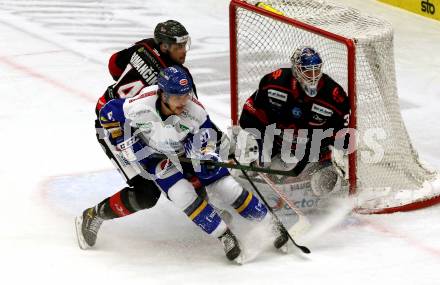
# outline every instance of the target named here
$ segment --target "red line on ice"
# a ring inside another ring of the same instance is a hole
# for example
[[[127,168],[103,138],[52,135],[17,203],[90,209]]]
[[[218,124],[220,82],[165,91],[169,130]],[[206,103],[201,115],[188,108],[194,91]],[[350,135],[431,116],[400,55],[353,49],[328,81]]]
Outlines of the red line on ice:
[[[95,102],[95,99],[86,93],[79,90],[73,88],[57,80],[44,75],[30,68],[10,60],[5,57],[0,57],[0,62],[14,69],[26,74],[30,76],[46,83],[54,87],[62,90],[72,95],[78,96],[89,101]]]
[[[419,241],[405,234],[397,232],[388,226],[385,226],[378,223],[374,223],[369,221],[363,221],[363,222],[376,231],[381,233],[384,234],[389,235],[395,238],[403,239],[405,241],[409,244],[431,255],[433,255],[437,257],[440,257],[440,249],[436,248],[426,245]]]

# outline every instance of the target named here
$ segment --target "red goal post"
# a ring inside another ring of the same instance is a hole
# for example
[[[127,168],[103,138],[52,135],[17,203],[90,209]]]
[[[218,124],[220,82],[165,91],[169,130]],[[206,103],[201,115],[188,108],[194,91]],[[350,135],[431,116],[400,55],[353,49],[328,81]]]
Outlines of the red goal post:
[[[428,206],[440,202],[440,190],[430,182],[437,181],[437,174],[421,165],[409,139],[400,114],[396,89],[393,51],[392,30],[388,23],[372,17],[362,15],[356,10],[321,0],[281,0],[267,1],[269,9],[256,6],[257,1],[231,0],[229,12],[230,28],[231,117],[233,125],[237,125],[240,112],[245,99],[258,87],[258,81],[263,75],[280,67],[279,64],[289,64],[289,58],[299,43],[321,47],[324,51],[324,66],[329,59],[328,71],[345,88],[350,100],[351,111],[349,129],[363,130],[373,126],[383,127],[392,140],[385,146],[385,161],[375,164],[361,163],[357,150],[349,154],[349,192],[352,194],[369,191],[379,198],[369,199],[366,204],[359,205],[359,211],[367,213],[385,213],[411,210]],[[431,192],[421,197],[416,196],[403,199],[401,193],[421,193],[425,191]],[[350,139],[353,145],[361,144],[358,138],[351,134]],[[338,57],[338,61],[331,59],[333,52]],[[431,187],[432,191],[422,190]],[[368,108],[376,111],[369,113]],[[357,113],[361,105],[361,114]],[[377,121],[373,116],[381,117]],[[383,57],[379,52],[384,51]],[[357,92],[361,87],[361,93]]]

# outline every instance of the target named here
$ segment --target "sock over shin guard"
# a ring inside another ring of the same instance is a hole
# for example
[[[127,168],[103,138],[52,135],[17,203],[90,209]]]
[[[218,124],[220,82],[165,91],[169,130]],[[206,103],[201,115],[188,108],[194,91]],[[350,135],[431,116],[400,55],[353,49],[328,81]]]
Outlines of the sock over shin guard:
[[[262,220],[266,215],[268,210],[265,205],[261,203],[261,201],[250,192],[244,189],[241,194],[235,201],[232,206],[240,215],[247,219],[254,220]]]
[[[197,195],[192,184],[185,179],[181,179],[168,190],[168,195],[171,201],[178,207],[183,210],[188,217],[192,221],[204,231],[211,236],[218,237],[226,231],[227,226],[216,211],[214,209],[210,203],[201,197],[197,196]]]
[[[98,212],[98,216],[105,220],[112,219],[129,215],[136,212],[140,210],[151,208],[156,204],[161,194],[160,190],[154,185],[154,187],[146,187],[149,185],[142,185],[142,188],[137,185],[133,187],[125,187],[120,191],[98,204],[97,208]]]

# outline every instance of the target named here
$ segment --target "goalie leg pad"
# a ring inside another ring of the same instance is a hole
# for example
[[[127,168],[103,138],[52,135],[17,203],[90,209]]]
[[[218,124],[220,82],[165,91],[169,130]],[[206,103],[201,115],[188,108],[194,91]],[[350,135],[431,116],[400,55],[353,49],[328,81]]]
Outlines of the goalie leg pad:
[[[314,194],[319,197],[320,196],[328,194],[332,192],[340,190],[342,186],[342,177],[338,173],[333,165],[331,163],[323,167],[314,173],[312,174],[311,181],[311,188]]]

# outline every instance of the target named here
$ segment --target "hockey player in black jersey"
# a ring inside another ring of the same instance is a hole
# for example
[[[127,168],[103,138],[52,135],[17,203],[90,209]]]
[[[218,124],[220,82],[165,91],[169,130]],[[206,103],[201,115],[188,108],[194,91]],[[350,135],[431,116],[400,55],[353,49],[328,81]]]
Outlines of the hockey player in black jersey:
[[[178,65],[186,70],[192,80],[191,72],[184,66],[187,51],[190,49],[191,43],[190,37],[185,27],[177,21],[169,20],[156,25],[154,32],[154,38],[149,38],[136,42],[133,46],[115,53],[110,57],[108,64],[109,72],[116,83],[111,85],[97,102],[96,113],[98,114],[103,105],[111,99],[132,97],[138,94],[143,87],[153,85],[157,83],[157,77],[160,70],[173,65]],[[194,92],[197,96],[197,93],[193,85]]]
[[[271,168],[294,168],[298,171],[302,171],[306,166],[310,167],[312,162],[317,162],[318,167],[313,167],[312,184],[312,189],[316,195],[331,191],[337,187],[341,181],[331,165],[331,145],[345,145],[346,135],[345,130],[348,126],[350,107],[348,98],[343,88],[328,75],[321,71],[323,63],[320,55],[312,47],[301,47],[296,50],[291,58],[292,68],[282,68],[264,76],[261,80],[258,89],[245,103],[240,118],[240,128],[252,128],[257,129],[261,136],[256,138],[260,148],[260,162],[272,163]],[[305,152],[297,151],[304,156],[297,158],[294,163],[287,163],[281,159],[282,151],[292,153],[302,147]],[[264,135],[269,126],[282,131],[274,136],[273,143],[264,143]],[[287,150],[282,150],[283,136],[287,129],[294,133]],[[329,135],[319,137],[312,134],[317,133],[318,129]],[[334,144],[337,139],[343,140],[341,144]],[[321,140],[313,143],[317,139]]]

